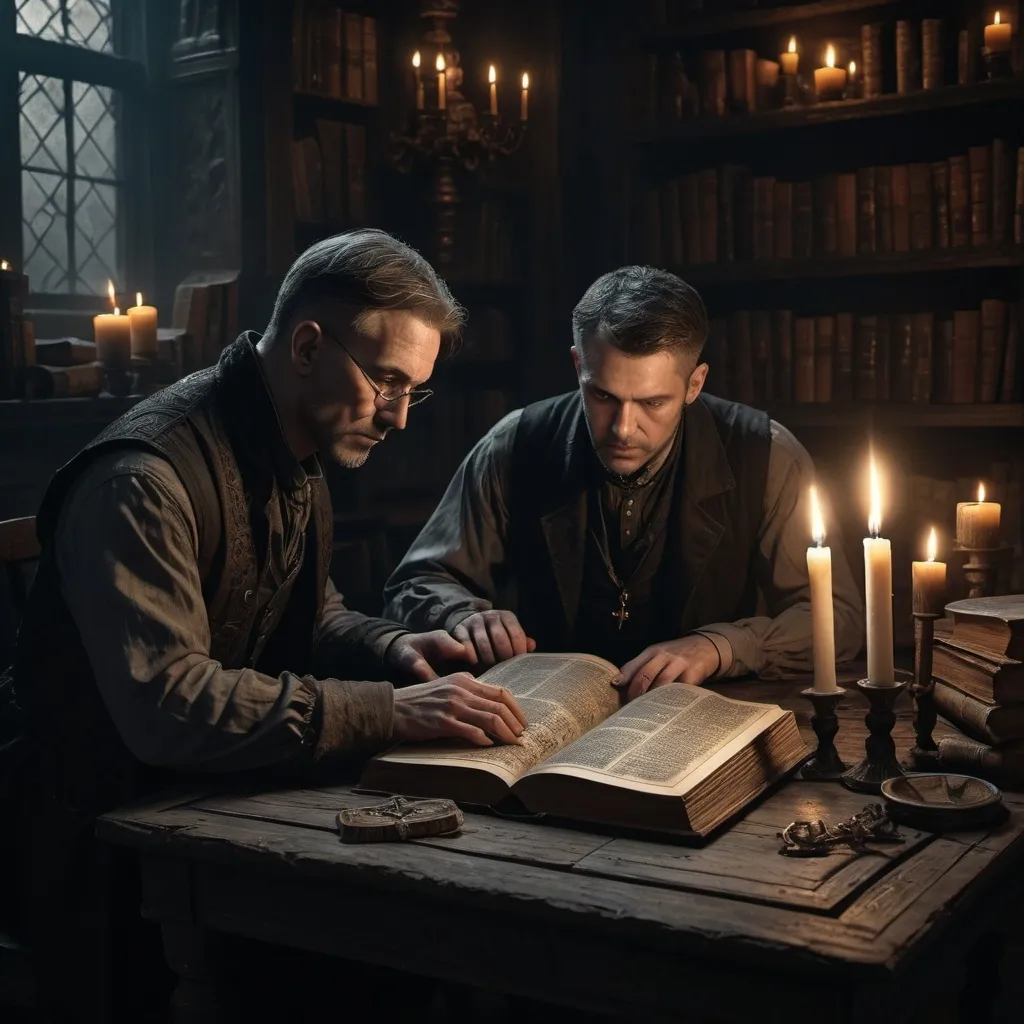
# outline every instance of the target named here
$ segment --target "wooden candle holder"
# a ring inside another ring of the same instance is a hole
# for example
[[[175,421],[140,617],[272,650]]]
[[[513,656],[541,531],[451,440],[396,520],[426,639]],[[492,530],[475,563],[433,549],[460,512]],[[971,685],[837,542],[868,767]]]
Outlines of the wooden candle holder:
[[[932,674],[934,635],[934,622],[941,616],[936,613],[914,612],[915,628],[914,678],[910,688],[915,700],[915,716],[914,720],[915,744],[910,753],[910,762],[915,770],[935,770],[938,764],[937,745],[931,735],[938,717],[934,699],[934,681]]]
[[[866,757],[862,762],[843,773],[840,780],[847,788],[860,792],[879,793],[881,783],[887,779],[902,776],[906,773],[896,757],[895,746],[891,733],[896,720],[893,707],[896,700],[906,687],[907,683],[899,678],[893,686],[878,686],[863,678],[854,684],[869,701],[869,709],[865,719],[869,732],[865,742]]]
[[[817,691],[812,687],[803,690],[801,694],[810,700],[815,710],[810,722],[818,740],[817,750],[800,770],[801,779],[810,780],[837,779],[847,770],[847,765],[842,761],[833,743],[839,727],[835,708],[839,701],[847,693],[844,688],[839,687],[833,692]]]
[[[994,595],[997,570],[1012,549],[1007,545],[985,548],[972,548],[956,543],[954,550],[968,554],[967,560],[963,566],[964,577],[968,587],[967,598],[989,597]]]

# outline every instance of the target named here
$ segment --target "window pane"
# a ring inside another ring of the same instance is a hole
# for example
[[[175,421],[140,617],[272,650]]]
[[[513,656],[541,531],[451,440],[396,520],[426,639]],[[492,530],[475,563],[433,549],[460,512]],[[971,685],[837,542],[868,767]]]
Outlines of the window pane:
[[[111,0],[17,0],[17,32],[64,43],[68,43],[103,52],[113,52],[111,6]]]
[[[24,170],[22,174],[24,272],[28,275],[32,292],[63,293],[69,292],[67,230],[67,181],[62,175]]]
[[[76,203],[75,224],[75,246],[78,277],[76,293],[105,295],[109,279],[118,280],[116,242],[116,186],[77,180],[75,184]]]
[[[117,156],[114,112],[112,108],[114,92],[108,87],[91,85],[75,82],[72,86],[74,117],[75,169],[77,174],[89,177],[111,179],[116,177]]]
[[[58,79],[23,73],[20,86],[20,131],[21,159],[23,166],[40,169],[64,172],[67,168],[67,139],[65,129],[64,83]]]

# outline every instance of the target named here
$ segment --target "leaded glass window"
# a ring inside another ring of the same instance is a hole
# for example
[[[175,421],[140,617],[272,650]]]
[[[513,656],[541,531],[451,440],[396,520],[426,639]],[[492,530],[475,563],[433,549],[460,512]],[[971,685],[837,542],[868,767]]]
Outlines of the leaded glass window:
[[[17,32],[43,39],[80,46],[102,52],[114,52],[113,42],[111,0],[17,0]]]

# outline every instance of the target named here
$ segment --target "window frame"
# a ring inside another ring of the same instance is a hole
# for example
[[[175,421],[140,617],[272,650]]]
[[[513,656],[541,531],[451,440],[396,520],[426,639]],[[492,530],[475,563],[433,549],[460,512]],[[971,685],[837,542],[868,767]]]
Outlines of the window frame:
[[[145,4],[136,0],[111,0],[114,49],[132,56],[96,51],[78,45],[35,37],[17,32],[17,0],[0,0],[0,125],[11,125],[3,131],[16,142],[0,154],[0,254],[20,268],[25,264],[22,198],[22,156],[19,143],[20,103],[20,79],[23,74],[33,74],[70,82],[109,87],[119,93],[120,116],[116,125],[119,158],[116,218],[118,273],[131,279],[115,281],[118,289],[152,291],[152,242],[148,204],[150,178],[147,111],[150,101],[150,80],[146,61],[133,55],[145,55]],[[108,304],[104,295],[43,291],[30,290],[31,305],[39,309],[102,310]],[[65,96],[71,93],[65,84]]]

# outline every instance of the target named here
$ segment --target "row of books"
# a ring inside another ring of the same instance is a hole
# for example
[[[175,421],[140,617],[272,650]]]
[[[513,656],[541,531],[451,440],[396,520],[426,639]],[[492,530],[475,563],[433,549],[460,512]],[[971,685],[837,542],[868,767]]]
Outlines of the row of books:
[[[719,262],[766,260],[805,260],[817,257],[847,258],[878,253],[907,253],[1024,243],[1024,146],[1013,151],[1002,138],[989,145],[970,147],[967,153],[932,162],[890,166],[867,166],[848,172],[824,175],[812,181],[785,182],[770,176],[754,176],[748,167],[728,165],[687,174],[642,193],[636,257],[651,264],[678,266]]]
[[[931,312],[867,314],[841,313],[803,317],[790,310],[737,310],[728,317],[712,319],[704,357],[711,367],[709,385],[714,393],[751,405],[867,401],[954,404],[1013,402],[1019,398],[1017,307],[998,299],[986,299],[979,310],[957,310],[950,317]]]
[[[319,0],[296,0],[293,12],[292,39],[292,59],[293,85],[297,91],[320,93],[335,98],[372,105],[378,104],[378,62],[377,25],[374,18],[347,11]]]
[[[298,221],[318,223],[327,222],[337,225],[361,225],[367,222],[366,178],[367,174],[367,140],[365,126],[329,119],[316,119],[316,137],[309,136],[292,142],[292,178],[295,217]]]

